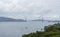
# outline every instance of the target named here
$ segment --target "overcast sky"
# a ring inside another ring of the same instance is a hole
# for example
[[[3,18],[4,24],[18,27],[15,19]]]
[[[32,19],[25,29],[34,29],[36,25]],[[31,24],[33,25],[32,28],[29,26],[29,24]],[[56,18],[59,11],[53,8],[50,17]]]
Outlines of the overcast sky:
[[[59,19],[60,17],[60,0],[0,0],[0,16],[3,17],[17,18],[18,19],[22,18],[35,19],[43,17],[42,16],[46,19]]]

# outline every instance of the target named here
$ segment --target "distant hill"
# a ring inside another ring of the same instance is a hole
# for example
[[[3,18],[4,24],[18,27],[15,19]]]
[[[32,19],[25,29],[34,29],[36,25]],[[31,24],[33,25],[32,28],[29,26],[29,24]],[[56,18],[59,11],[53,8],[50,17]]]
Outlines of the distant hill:
[[[36,20],[31,20],[34,21],[42,21],[42,19],[34,19]]]
[[[16,19],[4,17],[0,17],[0,22],[26,22],[26,20],[22,19]]]
[[[43,21],[54,22],[60,22],[60,20],[46,20],[42,19],[44,20],[40,19],[36,19],[31,21]]]

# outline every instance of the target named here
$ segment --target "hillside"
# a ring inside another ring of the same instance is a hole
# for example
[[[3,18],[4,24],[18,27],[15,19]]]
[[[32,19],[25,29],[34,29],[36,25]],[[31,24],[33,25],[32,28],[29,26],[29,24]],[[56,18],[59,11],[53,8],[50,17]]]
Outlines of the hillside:
[[[4,17],[0,17],[0,22],[26,22],[26,20],[22,19],[16,19]]]
[[[22,37],[60,37],[60,24],[58,23],[56,24],[55,24],[47,26],[44,27],[44,31],[37,31],[33,33],[27,34],[22,35]]]

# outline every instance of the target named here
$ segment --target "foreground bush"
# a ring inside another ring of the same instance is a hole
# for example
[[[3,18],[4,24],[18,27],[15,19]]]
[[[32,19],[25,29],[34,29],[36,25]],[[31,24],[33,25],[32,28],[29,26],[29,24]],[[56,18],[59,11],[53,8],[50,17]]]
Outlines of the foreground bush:
[[[41,31],[37,31],[34,33],[33,33],[22,35],[22,37],[60,37],[60,24],[58,23],[56,24],[55,24],[47,26],[44,27],[44,31],[43,32]]]

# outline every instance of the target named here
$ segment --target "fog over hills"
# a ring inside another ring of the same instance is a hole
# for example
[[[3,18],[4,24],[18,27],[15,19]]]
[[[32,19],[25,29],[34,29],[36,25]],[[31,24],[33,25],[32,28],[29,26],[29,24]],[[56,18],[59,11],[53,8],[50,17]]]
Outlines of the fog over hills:
[[[40,20],[43,16],[44,19],[53,19],[51,20],[56,19],[60,19],[60,0],[0,0],[0,16],[2,17],[6,17],[19,19],[23,19],[27,18],[28,20],[31,19],[29,20],[33,19],[37,19],[40,18]]]
[[[60,20],[54,20],[42,19],[36,19],[32,20],[22,19],[17,19],[5,17],[0,17],[0,22],[25,22],[32,21],[30,22],[35,21],[43,21],[54,22],[60,22]]]
[[[4,17],[0,17],[0,22],[26,22],[26,20],[22,19],[16,19]]]

